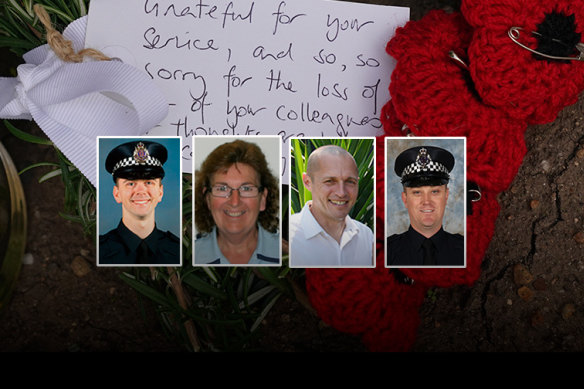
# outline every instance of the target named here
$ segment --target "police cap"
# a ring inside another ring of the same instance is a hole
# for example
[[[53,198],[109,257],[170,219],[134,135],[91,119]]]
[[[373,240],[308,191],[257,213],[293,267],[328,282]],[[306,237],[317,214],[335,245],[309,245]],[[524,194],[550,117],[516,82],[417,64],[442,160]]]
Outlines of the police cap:
[[[418,146],[406,150],[399,154],[395,162],[395,172],[401,179],[402,184],[407,187],[433,186],[444,185],[449,182],[449,174],[454,166],[455,160],[452,154],[448,151],[439,147],[427,146]]]
[[[114,181],[118,178],[131,179],[144,179],[163,178],[165,174],[163,166],[167,159],[167,149],[160,143],[142,140],[129,142],[120,145],[113,149],[108,155],[105,162],[105,166],[107,171],[112,174]]]

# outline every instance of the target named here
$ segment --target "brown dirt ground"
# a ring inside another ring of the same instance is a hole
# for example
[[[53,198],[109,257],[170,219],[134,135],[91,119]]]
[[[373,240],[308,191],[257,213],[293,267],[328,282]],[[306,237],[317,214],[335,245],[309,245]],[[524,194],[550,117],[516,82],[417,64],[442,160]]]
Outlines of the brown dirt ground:
[[[480,279],[471,287],[434,288],[420,309],[422,322],[413,351],[584,351],[584,238],[584,183],[581,179],[584,162],[584,102],[564,109],[553,124],[529,127],[525,135],[528,151],[522,166],[509,189],[498,196],[501,207],[494,237],[485,255]],[[116,269],[95,268],[95,245],[84,237],[80,226],[62,219],[57,213],[63,209],[63,187],[58,179],[41,184],[36,181],[45,172],[40,168],[22,175],[28,208],[28,242],[26,252],[32,254],[34,263],[23,267],[11,301],[0,317],[0,351],[179,351],[183,349],[165,336],[151,307],[139,304],[137,294],[122,282]],[[359,339],[328,327],[294,300],[285,299],[276,304],[266,319],[261,346],[264,351],[365,351]],[[38,161],[56,160],[54,151],[48,147],[27,144],[13,137],[0,124],[0,139],[14,159],[18,170]],[[417,20],[432,8],[457,7],[457,1],[363,1],[372,3],[411,6],[411,18]],[[532,280],[525,285],[531,293],[530,299],[520,297],[513,273],[518,264],[529,272]],[[7,76],[17,59],[9,57],[5,50],[0,52],[0,75]],[[87,265],[88,273],[82,276],[75,275],[72,263]],[[19,127],[39,134],[39,129],[24,120]]]

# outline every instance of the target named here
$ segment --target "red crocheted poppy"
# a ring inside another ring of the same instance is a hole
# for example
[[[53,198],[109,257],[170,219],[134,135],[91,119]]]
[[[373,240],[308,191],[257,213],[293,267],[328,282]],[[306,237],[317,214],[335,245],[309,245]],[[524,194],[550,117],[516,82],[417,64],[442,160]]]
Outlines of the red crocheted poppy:
[[[420,284],[409,285],[398,282],[394,274],[385,268],[384,247],[384,180],[377,180],[376,227],[376,243],[377,255],[375,268],[367,269],[328,269],[306,268],[306,287],[311,304],[325,323],[342,332],[362,335],[362,341],[372,351],[404,351],[409,349],[415,340],[420,319],[418,312],[427,291],[427,286]],[[383,158],[377,158],[376,163],[377,177],[383,177],[385,168]],[[384,137],[377,137],[376,154],[382,157],[384,148]]]
[[[444,269],[433,268],[423,269],[405,268],[400,271],[417,282],[428,286],[449,287],[455,285],[472,285],[478,278],[480,274],[480,268],[484,254],[494,233],[495,224],[500,208],[496,198],[496,192],[482,189],[482,194],[480,200],[472,205],[472,215],[467,215],[467,229],[466,233],[467,247],[466,268]],[[382,112],[387,116],[383,123],[386,134],[393,136],[403,136],[402,123],[397,120],[389,119],[395,116],[391,99],[384,107]],[[472,154],[467,154],[469,164],[477,163],[477,158],[473,158]],[[467,140],[468,143],[471,137],[475,135],[473,132]],[[383,211],[378,208],[377,212]]]
[[[529,124],[541,124],[553,121],[563,108],[576,102],[579,94],[584,88],[584,62],[573,60],[565,61],[547,58],[533,53],[514,42],[509,35],[510,29],[516,27],[521,28],[513,33],[516,40],[529,48],[548,55],[563,57],[577,57],[579,53],[576,45],[584,40],[584,0],[558,0],[542,1],[520,0],[462,0],[461,11],[470,25],[474,28],[473,37],[468,49],[468,57],[471,75],[478,93],[486,104],[507,112],[511,117],[525,121]]]
[[[494,224],[500,208],[494,195],[506,188],[514,177],[526,151],[523,141],[524,123],[508,117],[506,113],[484,104],[474,91],[472,80],[466,70],[458,68],[448,55],[448,51],[453,50],[463,57],[471,38],[471,30],[459,13],[447,14],[441,11],[432,11],[418,22],[409,22],[388,44],[388,52],[398,60],[390,86],[391,100],[384,106],[381,118],[387,135],[404,135],[402,129],[405,123],[415,136],[467,136],[467,177],[480,185],[483,190],[483,198],[473,205],[473,214],[467,218],[467,269],[401,269],[402,273],[415,280],[413,285],[405,284],[395,275],[399,272],[385,268],[384,246],[385,200],[385,182],[377,180],[376,218],[377,222],[377,265],[375,269],[306,269],[306,284],[311,303],[323,321],[341,331],[362,335],[363,342],[373,351],[396,351],[409,349],[413,343],[419,322],[418,310],[429,286],[447,287],[457,284],[472,284],[478,277],[483,256],[494,231]],[[383,177],[385,170],[384,158],[377,158],[377,177]],[[377,139],[377,156],[384,156],[384,136]]]
[[[480,276],[481,265],[486,251],[494,233],[495,225],[500,208],[496,198],[496,194],[492,192],[483,192],[480,200],[473,205],[473,214],[467,217],[466,244],[466,268],[446,269],[448,268],[424,269],[405,268],[401,270],[404,274],[417,282],[428,286],[449,287],[456,285],[472,285]]]
[[[397,60],[389,88],[392,106],[385,106],[381,117],[386,133],[393,135],[401,135],[390,128],[400,122],[406,125],[414,136],[463,136],[467,138],[467,178],[477,183],[482,189],[498,192],[506,189],[514,178],[526,152],[524,140],[525,123],[509,118],[506,113],[484,104],[474,90],[470,74],[448,55],[452,51],[464,57],[473,32],[460,13],[447,14],[443,11],[430,11],[419,21],[407,23],[405,27],[398,29],[395,36],[387,43],[387,52]]]
[[[484,193],[484,198],[473,205],[473,215],[467,218],[467,269],[400,269],[403,273],[415,280],[412,285],[403,283],[393,270],[385,268],[384,246],[385,212],[385,180],[378,180],[376,187],[377,192],[376,215],[376,244],[377,254],[375,269],[328,269],[306,268],[306,287],[311,304],[324,322],[336,329],[343,332],[362,335],[362,341],[372,351],[404,351],[410,349],[415,340],[418,327],[420,323],[419,310],[429,286],[448,287],[457,284],[472,284],[478,277],[482,258],[494,231],[494,226],[499,207],[494,195],[490,193]],[[378,158],[376,162],[376,170],[378,177],[382,177],[385,170],[385,158]],[[377,137],[376,155],[383,156],[385,137]]]

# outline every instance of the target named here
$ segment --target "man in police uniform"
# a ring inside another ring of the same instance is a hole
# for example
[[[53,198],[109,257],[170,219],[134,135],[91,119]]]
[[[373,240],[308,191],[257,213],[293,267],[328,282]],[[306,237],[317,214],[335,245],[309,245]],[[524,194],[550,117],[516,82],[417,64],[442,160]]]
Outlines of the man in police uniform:
[[[163,191],[162,179],[165,174],[163,166],[167,159],[167,149],[159,143],[145,140],[124,143],[113,149],[108,155],[105,162],[106,170],[111,173],[115,184],[113,188],[113,196],[116,202],[122,204],[122,218],[116,228],[100,236],[99,249],[99,265],[131,265],[138,264],[161,265],[180,265],[180,240],[175,235],[168,231],[164,232],[156,228],[155,213],[155,208],[162,199]]]
[[[455,162],[453,155],[448,151],[439,147],[421,146],[405,150],[398,156],[395,162],[395,172],[401,179],[403,190],[401,197],[410,217],[410,226],[406,232],[399,234],[395,234],[387,238],[387,266],[413,267],[418,266],[464,266],[464,239],[462,235],[447,233],[442,226],[444,213],[449,193],[448,184],[451,172]]]

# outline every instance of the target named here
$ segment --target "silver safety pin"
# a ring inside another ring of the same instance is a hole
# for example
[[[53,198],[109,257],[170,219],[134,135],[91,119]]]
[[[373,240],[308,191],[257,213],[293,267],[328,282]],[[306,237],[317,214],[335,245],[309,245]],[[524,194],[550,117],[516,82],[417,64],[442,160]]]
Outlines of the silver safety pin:
[[[467,64],[452,50],[450,50],[447,55],[457,63],[457,65],[466,70],[469,70],[469,68]]]
[[[520,32],[524,28],[518,27],[511,27],[508,31],[508,35],[512,41],[521,47],[531,52],[549,59],[562,60],[573,60],[584,61],[584,43],[581,42],[576,45],[576,49],[580,52],[578,57],[566,57],[554,56],[539,52],[519,42]],[[542,35],[532,30],[532,34],[541,36]],[[558,42],[562,43],[561,41],[555,40]]]
[[[472,189],[468,190],[470,192],[474,194],[475,196],[470,200],[473,202],[477,202],[482,199],[482,194],[480,190],[480,188],[476,189]]]

